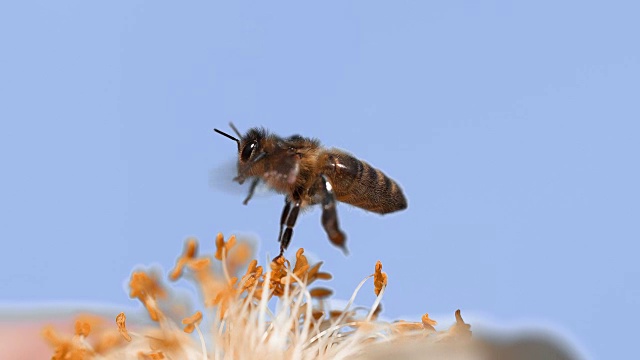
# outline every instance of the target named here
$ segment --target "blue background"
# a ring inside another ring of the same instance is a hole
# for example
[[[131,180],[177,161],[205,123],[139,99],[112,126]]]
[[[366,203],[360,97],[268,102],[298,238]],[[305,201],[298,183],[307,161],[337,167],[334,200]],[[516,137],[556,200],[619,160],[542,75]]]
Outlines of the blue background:
[[[20,1],[0,4],[0,98],[1,222],[0,303],[41,305],[61,301],[132,305],[123,287],[133,267],[155,263],[170,269],[187,236],[195,236],[211,251],[215,232],[248,233],[260,238],[260,257],[277,253],[276,237],[282,202],[281,196],[259,196],[243,207],[244,189],[221,181],[235,156],[235,144],[211,131],[233,121],[242,131],[260,124],[283,136],[298,133],[319,138],[326,145],[345,149],[383,170],[401,184],[410,203],[407,211],[381,217],[342,204],[338,209],[352,255],[345,257],[324,238],[318,209],[299,217],[291,249],[303,246],[337,277],[331,283],[337,298],[346,299],[379,258],[391,278],[383,302],[386,317],[418,320],[421,313],[445,314],[445,324],[459,307],[477,329],[484,320],[507,326],[544,324],[569,337],[585,354],[598,358],[622,358],[631,351],[640,318],[640,268],[638,262],[640,91],[639,5],[631,1],[539,1],[529,4],[500,1],[395,2],[249,3],[130,1]],[[368,288],[358,302],[370,305],[374,295]]]

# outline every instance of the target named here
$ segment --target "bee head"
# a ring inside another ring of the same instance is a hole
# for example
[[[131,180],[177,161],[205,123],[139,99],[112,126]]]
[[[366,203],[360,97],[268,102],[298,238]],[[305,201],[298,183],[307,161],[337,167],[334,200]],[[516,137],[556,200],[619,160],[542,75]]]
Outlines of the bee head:
[[[250,166],[256,163],[263,158],[266,154],[263,147],[263,141],[267,135],[265,129],[253,128],[248,131],[246,135],[241,138],[238,144],[239,159],[239,163],[243,165],[246,164]]]
[[[238,175],[237,179],[239,182],[243,182],[246,176],[251,176],[251,169],[262,159],[266,156],[262,144],[267,135],[265,129],[253,128],[248,131],[246,135],[242,136],[232,122],[230,126],[239,138],[237,138],[218,129],[214,129],[215,131],[224,136],[235,141],[238,146]]]

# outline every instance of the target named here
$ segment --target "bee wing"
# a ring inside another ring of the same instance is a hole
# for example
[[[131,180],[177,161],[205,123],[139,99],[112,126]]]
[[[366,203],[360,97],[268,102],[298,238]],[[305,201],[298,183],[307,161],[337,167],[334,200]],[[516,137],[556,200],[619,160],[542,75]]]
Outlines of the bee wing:
[[[251,180],[249,179],[242,184],[240,184],[233,180],[237,174],[237,166],[235,160],[230,160],[214,168],[209,171],[209,186],[216,191],[235,194],[246,195],[249,191]],[[256,188],[254,192],[255,196],[260,196],[269,192],[268,186],[261,182]]]

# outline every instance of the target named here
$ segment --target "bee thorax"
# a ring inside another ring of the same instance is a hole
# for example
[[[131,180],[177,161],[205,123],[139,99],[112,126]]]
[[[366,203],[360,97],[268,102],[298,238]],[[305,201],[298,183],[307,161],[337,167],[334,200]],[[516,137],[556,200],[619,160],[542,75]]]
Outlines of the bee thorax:
[[[296,164],[289,172],[283,173],[273,170],[263,173],[263,179],[268,186],[279,192],[290,192],[290,190],[295,184],[297,179],[298,171],[298,165]]]

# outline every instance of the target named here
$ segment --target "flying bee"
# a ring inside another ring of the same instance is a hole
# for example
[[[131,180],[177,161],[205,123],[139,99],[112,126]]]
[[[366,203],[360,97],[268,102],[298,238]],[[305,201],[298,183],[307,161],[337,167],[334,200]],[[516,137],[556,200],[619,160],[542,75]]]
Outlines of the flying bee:
[[[385,214],[405,209],[407,205],[406,199],[399,185],[381,171],[345,152],[334,148],[324,148],[317,139],[309,138],[296,135],[284,138],[271,134],[262,128],[252,128],[243,136],[232,123],[229,124],[238,138],[217,129],[213,129],[218,133],[236,142],[238,146],[237,176],[233,179],[241,184],[247,180],[251,181],[248,194],[244,201],[245,206],[252,197],[257,186],[261,181],[274,191],[285,195],[285,203],[280,220],[280,229],[278,238],[281,257],[291,241],[294,226],[301,209],[317,204],[322,206],[322,225],[331,243],[340,248],[346,253],[345,235],[339,226],[336,205],[338,201],[350,204],[368,211]]]

